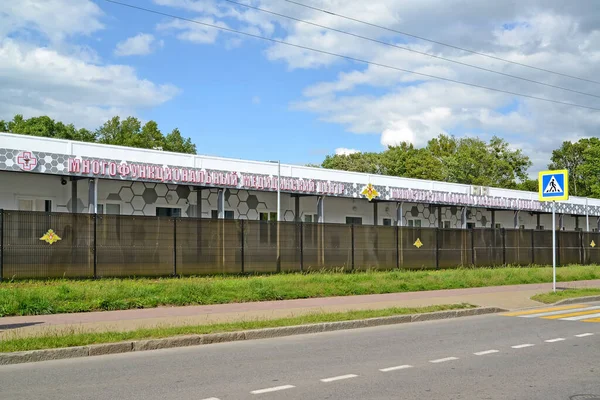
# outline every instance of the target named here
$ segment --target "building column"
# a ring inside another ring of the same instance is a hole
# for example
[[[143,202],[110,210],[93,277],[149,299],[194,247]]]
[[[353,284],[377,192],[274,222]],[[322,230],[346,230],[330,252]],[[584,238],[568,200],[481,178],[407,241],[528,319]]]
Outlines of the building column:
[[[536,213],[536,229],[541,229],[541,215],[540,213]]]
[[[461,214],[461,229],[466,229],[467,225],[467,207],[462,207]]]
[[[515,229],[519,229],[519,215],[520,211],[519,210],[515,210],[517,211],[514,211],[514,215],[513,228]]]
[[[600,232],[600,217],[597,217],[597,231]]]
[[[196,204],[194,205],[190,205],[189,208],[188,214],[192,217],[198,218],[202,218],[202,196],[203,188],[195,187],[194,190],[196,193]]]
[[[564,214],[559,214],[558,218],[559,218],[558,224],[558,228],[559,230],[563,230],[564,226]]]
[[[575,216],[575,229],[576,231],[579,230],[580,226],[579,225],[579,216],[577,216],[579,215]]]
[[[78,202],[78,178],[74,177],[75,178],[71,178],[71,213],[76,213],[78,212],[77,208]]]
[[[491,209],[491,227],[492,229],[496,229],[496,214],[495,209]]]
[[[218,189],[217,200],[217,209],[218,219],[224,219],[224,212],[225,204],[224,189]]]
[[[294,214],[295,218],[295,222],[301,222],[300,202],[300,196],[295,196],[295,210]]]
[[[318,196],[317,201],[317,222],[320,223],[324,223],[324,196]]]
[[[97,193],[98,179],[96,178],[94,179],[90,179],[89,181],[88,192],[88,197],[89,213],[93,214],[97,214],[98,209],[97,208]]]
[[[442,211],[442,206],[440,205],[438,206],[437,207],[437,216],[438,228],[443,228]]]
[[[400,203],[396,203],[396,225],[402,227],[403,225],[403,202],[398,202]]]
[[[378,225],[378,204],[377,202],[373,202],[373,216],[374,222],[373,220],[373,225],[376,226]]]
[[[324,233],[324,226],[318,226],[318,255],[321,265],[324,265],[324,261],[325,257],[324,256],[325,252],[324,247],[325,242]],[[324,223],[324,202],[325,196],[317,196],[317,221],[320,225]]]

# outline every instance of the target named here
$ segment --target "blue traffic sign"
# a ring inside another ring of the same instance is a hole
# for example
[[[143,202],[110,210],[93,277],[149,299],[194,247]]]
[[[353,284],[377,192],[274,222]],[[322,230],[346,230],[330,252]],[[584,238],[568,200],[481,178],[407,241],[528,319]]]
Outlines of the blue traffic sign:
[[[539,173],[539,201],[549,201],[568,200],[568,170],[555,170],[553,171],[543,171]]]

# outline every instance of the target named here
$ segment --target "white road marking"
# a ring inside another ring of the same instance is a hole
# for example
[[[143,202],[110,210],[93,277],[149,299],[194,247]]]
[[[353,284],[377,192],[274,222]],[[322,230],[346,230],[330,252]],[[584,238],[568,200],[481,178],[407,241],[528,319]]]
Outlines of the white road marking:
[[[252,394],[260,394],[278,391],[294,388],[296,387],[292,385],[283,385],[285,386],[280,386],[256,390],[249,392]]]
[[[580,338],[585,337],[592,336],[595,334],[591,333],[583,333],[585,334],[579,334],[574,336]]]
[[[380,369],[381,372],[387,372],[392,371],[405,369],[412,368],[412,366],[410,365],[402,365],[398,366],[392,367]]]
[[[561,318],[558,320],[569,321],[577,321],[587,319],[597,318],[600,317],[600,313],[595,313],[597,314],[590,314],[577,316],[571,317]]]
[[[564,338],[554,338],[556,339],[545,340],[545,342],[549,343],[553,343],[563,341],[566,339]]]
[[[446,358],[439,359],[433,360],[428,361],[431,363],[440,363],[450,361],[457,360],[460,358],[454,357],[448,357]]]
[[[557,315],[562,314],[567,314],[575,312],[591,310],[598,309],[600,309],[600,306],[596,306],[592,307],[589,307],[570,309],[548,312],[543,312],[535,314],[531,314],[519,316],[519,317],[524,318],[533,318],[549,316]]]
[[[522,345],[518,345],[512,346],[512,348],[517,349],[525,348],[527,347],[531,347],[535,345],[533,344],[520,344]]]
[[[346,374],[348,375],[344,375],[333,377],[322,379],[319,381],[326,383],[341,380],[353,378],[357,377],[359,375],[350,374]]]
[[[485,355],[496,353],[500,352],[498,351],[500,350],[486,350],[488,351],[483,351],[474,353],[474,355],[480,356]]]

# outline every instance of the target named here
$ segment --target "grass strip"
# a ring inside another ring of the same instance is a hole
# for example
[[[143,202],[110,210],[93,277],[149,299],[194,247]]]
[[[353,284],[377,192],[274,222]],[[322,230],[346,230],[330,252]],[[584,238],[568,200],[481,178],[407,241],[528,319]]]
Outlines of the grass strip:
[[[583,288],[581,289],[568,289],[560,291],[539,294],[532,297],[532,301],[533,300],[548,304],[556,303],[556,302],[567,299],[580,297],[600,295],[600,288]]]
[[[0,342],[0,352],[9,352],[81,346],[95,344],[120,342],[121,341],[171,337],[179,335],[218,333],[255,329],[280,327],[329,322],[345,321],[388,316],[425,313],[440,311],[474,308],[473,304],[463,304],[438,305],[416,308],[390,308],[374,310],[358,310],[345,312],[327,313],[313,313],[288,318],[261,320],[255,320],[205,325],[173,326],[140,329],[129,331],[101,332],[78,332],[76,328],[68,332],[61,331],[29,337],[18,337],[18,332],[9,333],[8,338]]]
[[[286,273],[274,275],[214,276],[171,278],[152,278],[73,280],[64,279],[40,281],[0,281],[0,316],[34,315],[147,308],[168,306],[204,305],[324,297],[390,293],[552,282],[552,267],[505,267],[500,268],[469,268],[438,270],[415,270],[367,271],[350,273],[326,271],[303,273]],[[557,274],[559,282],[596,279],[600,279],[600,266],[577,266],[558,267]]]

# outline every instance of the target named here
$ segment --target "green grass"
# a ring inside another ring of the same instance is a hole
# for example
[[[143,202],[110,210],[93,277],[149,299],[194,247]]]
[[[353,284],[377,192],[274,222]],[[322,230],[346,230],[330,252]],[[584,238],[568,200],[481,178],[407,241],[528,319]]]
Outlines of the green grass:
[[[111,343],[128,340],[135,340],[170,337],[180,335],[218,333],[253,329],[268,328],[328,322],[344,321],[387,316],[423,313],[439,311],[472,308],[476,306],[468,304],[452,304],[450,305],[440,305],[417,308],[391,308],[376,310],[362,310],[333,313],[315,313],[299,316],[279,319],[247,321],[206,325],[201,325],[151,328],[120,332],[84,333],[73,330],[69,332],[58,332],[47,335],[28,337],[15,337],[0,341],[0,352],[8,352],[67,347],[106,343]]]
[[[272,275],[196,277],[153,279],[52,280],[46,281],[4,281],[0,283],[0,316],[33,315],[173,306],[198,305],[275,300],[388,293],[550,282],[552,278],[552,269],[547,267],[507,267],[503,268],[467,268],[461,269],[408,271],[404,270],[355,272],[351,273],[324,271],[304,274],[296,273]],[[557,269],[558,281],[569,281],[593,279],[600,279],[600,266],[568,266]]]
[[[580,297],[600,295],[600,288],[583,288],[581,289],[570,289],[554,292],[545,293],[536,295],[532,297],[532,300],[538,301],[543,303],[550,304],[555,303],[561,300]]]

